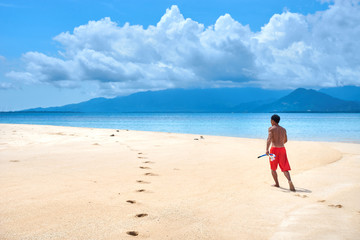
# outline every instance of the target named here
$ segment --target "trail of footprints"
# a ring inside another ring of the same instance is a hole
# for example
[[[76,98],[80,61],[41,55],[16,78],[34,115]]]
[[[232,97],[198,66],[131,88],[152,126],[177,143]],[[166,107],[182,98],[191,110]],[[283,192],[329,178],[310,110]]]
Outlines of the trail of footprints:
[[[154,164],[156,163],[148,160],[144,161],[143,161],[141,166],[138,167],[143,170],[149,170],[153,168],[149,167],[142,164]],[[132,230],[134,231],[127,231],[126,234],[130,236],[138,236],[140,232]],[[146,217],[149,215],[146,213],[140,213],[135,215],[136,218],[141,218]],[[334,205],[335,204],[330,204],[327,206],[334,208],[341,208],[344,207],[340,204]],[[142,184],[151,184],[151,182],[143,180],[136,180],[137,183]],[[152,172],[147,172],[142,175],[147,176],[157,176],[159,175]],[[147,159],[142,152],[139,152],[137,158],[140,159]],[[137,189],[136,192],[140,193],[145,192],[149,192],[145,189],[141,188],[142,189]],[[130,204],[135,204],[138,202],[135,200],[127,200],[126,202]],[[308,198],[308,196],[306,195],[295,194],[295,196],[303,198]],[[318,200],[319,203],[323,203],[326,201],[324,200]],[[178,169],[173,169],[176,170],[180,170]]]
[[[328,204],[328,207],[337,208],[343,208],[343,205],[339,204]],[[309,196],[305,195],[295,194],[295,196],[303,198],[307,198]],[[325,200],[318,200],[317,202],[321,203],[325,203],[327,201]]]
[[[151,170],[151,167],[145,166],[142,164],[154,164],[156,163],[148,160],[144,161],[143,161],[139,168],[143,170]],[[126,234],[130,236],[138,236],[140,232],[136,231],[127,231]],[[149,215],[146,213],[140,213],[135,215],[136,218],[141,218],[146,217]],[[143,180],[139,179],[141,180],[136,180],[137,183],[142,184],[151,184],[151,182]],[[147,159],[142,152],[138,152],[138,159]],[[147,176],[157,176],[159,175],[151,172],[147,172],[142,175]],[[140,193],[144,192],[148,192],[146,189],[142,188],[141,189],[137,189],[136,192]],[[135,200],[127,200],[126,202],[130,204],[135,204],[138,202]]]

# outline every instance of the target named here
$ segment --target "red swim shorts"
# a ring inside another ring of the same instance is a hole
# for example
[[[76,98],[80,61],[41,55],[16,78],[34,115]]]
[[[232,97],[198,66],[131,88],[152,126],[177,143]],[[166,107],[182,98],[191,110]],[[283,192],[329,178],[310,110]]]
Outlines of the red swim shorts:
[[[269,157],[270,165],[271,169],[275,171],[276,170],[278,165],[279,165],[282,172],[291,170],[287,157],[286,151],[285,147],[278,148],[274,147],[271,147],[270,152],[270,153],[275,154],[275,160],[271,161]]]

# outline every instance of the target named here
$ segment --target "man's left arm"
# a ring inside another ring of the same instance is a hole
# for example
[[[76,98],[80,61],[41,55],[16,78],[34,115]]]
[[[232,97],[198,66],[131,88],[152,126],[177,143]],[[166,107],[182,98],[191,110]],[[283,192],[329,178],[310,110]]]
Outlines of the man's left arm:
[[[288,141],[287,137],[287,133],[285,128],[285,133],[284,144]]]

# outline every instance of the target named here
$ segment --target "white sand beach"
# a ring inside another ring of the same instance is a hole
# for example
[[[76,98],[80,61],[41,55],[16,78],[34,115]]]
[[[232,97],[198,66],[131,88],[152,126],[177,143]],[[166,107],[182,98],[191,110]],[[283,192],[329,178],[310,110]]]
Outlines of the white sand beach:
[[[353,143],[289,141],[286,146],[291,167],[291,175],[297,192],[289,192],[285,176],[278,171],[281,188],[274,188],[268,160],[257,156],[264,153],[266,140],[210,136],[201,139],[199,135],[147,132],[120,130],[31,125],[0,124],[0,240],[57,239],[117,239],[212,239],[216,240],[243,239],[360,239],[360,144]]]

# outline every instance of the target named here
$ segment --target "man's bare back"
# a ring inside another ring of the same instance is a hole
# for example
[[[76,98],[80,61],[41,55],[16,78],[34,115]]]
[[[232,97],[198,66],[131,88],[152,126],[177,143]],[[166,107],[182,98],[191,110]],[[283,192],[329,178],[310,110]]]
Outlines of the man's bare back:
[[[269,133],[267,141],[267,149],[269,149],[271,143],[272,147],[284,147],[284,145],[287,141],[287,138],[286,129],[278,125],[272,125],[268,130]]]

